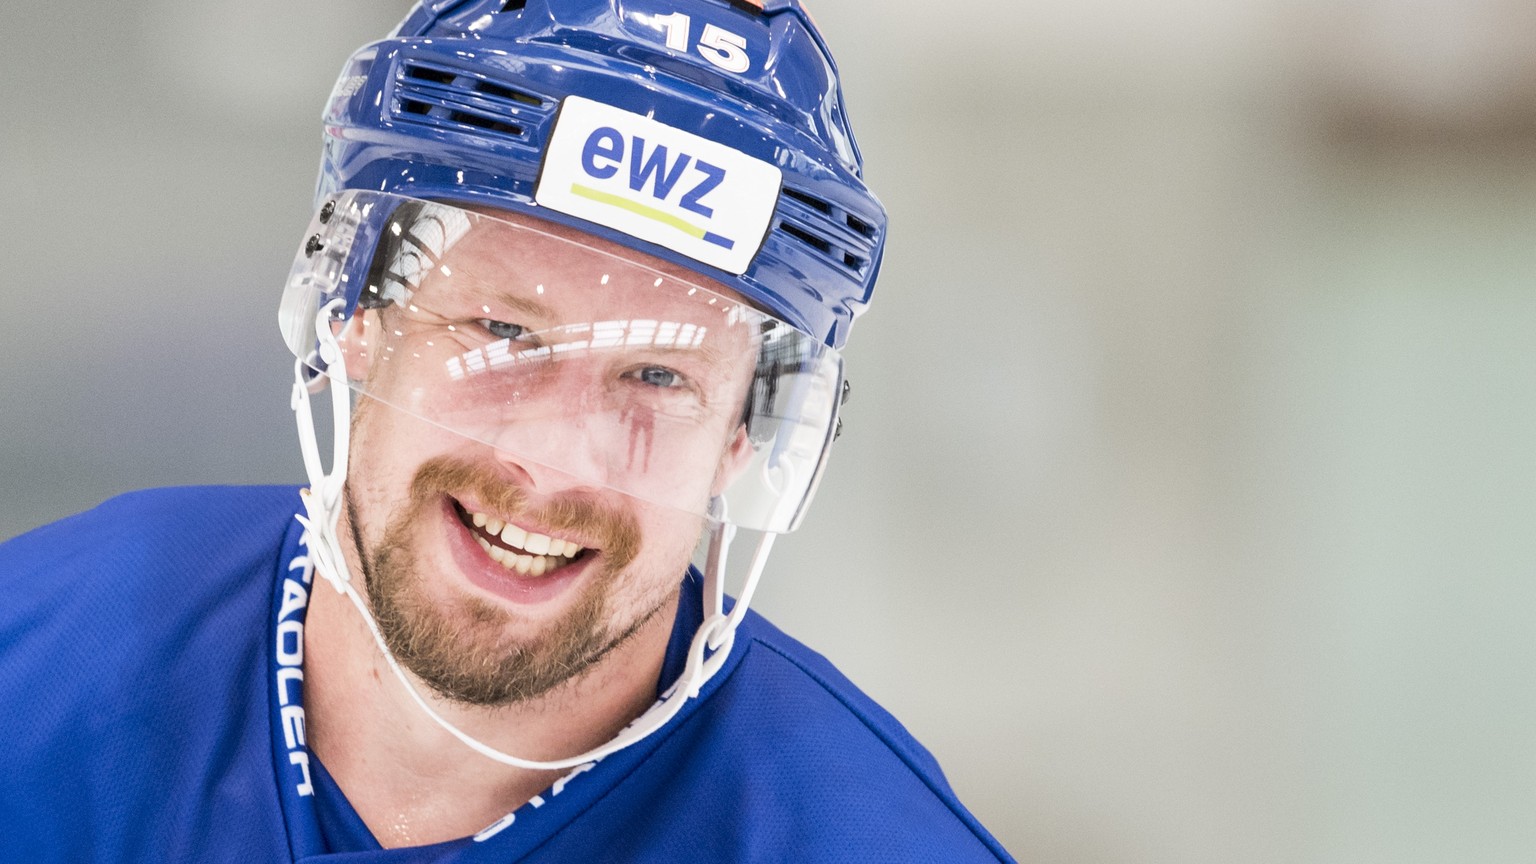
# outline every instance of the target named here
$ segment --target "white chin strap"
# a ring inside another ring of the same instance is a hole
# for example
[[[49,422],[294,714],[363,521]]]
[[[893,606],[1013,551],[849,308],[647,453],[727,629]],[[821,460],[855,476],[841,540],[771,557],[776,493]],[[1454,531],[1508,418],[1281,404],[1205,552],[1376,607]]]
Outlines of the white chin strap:
[[[321,464],[304,361],[297,360],[291,408],[295,411],[303,460],[310,485],[300,493],[306,513],[296,517],[308,531],[310,553],[318,572],[339,592],[349,598],[368,627],[382,656],[415,703],[439,726],[479,754],[506,765],[535,770],[566,769],[596,761],[633,744],[662,728],[723,666],[733,644],[735,631],[744,617],[776,534],[761,533],[740,596],[728,615],[724,611],[724,572],[735,527],[724,522],[724,502],[716,498],[711,516],[709,551],[704,570],[705,617],[690,645],[683,673],[649,708],[606,743],[578,755],[551,761],[527,760],[493,748],[468,735],[438,713],[390,651],[366,602],[355,587],[336,531],[343,506],[343,489],[348,461],[351,396],[343,373],[337,374],[342,355],[330,326],[332,311],[343,303],[337,299],[320,310],[316,317],[319,356],[330,382],[334,439],[332,470],[327,474]]]

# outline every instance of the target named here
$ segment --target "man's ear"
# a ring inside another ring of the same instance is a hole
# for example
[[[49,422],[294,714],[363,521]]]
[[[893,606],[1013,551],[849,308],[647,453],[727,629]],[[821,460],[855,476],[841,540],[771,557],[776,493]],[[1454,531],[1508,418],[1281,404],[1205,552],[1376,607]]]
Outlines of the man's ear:
[[[345,371],[349,380],[358,381],[366,378],[371,367],[371,361],[367,336],[369,329],[367,317],[370,311],[358,308],[353,316],[345,320],[331,323],[333,333],[342,352]]]
[[[711,487],[711,497],[718,496],[736,480],[750,463],[755,452],[744,424],[738,426],[732,439],[723,450],[720,463]]]

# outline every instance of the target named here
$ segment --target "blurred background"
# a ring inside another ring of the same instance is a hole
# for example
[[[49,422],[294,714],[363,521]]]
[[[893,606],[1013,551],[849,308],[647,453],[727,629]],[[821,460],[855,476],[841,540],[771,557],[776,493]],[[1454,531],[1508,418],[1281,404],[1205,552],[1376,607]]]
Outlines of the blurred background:
[[[1529,862],[1536,859],[1536,103],[1536,5],[1524,0],[1295,0],[838,2],[812,7],[838,55],[869,178],[892,212],[892,238],[876,303],[854,332],[847,426],[806,528],[778,543],[758,608],[840,665],[936,752],[962,798],[1020,860],[1035,862]],[[0,538],[145,485],[302,480],[287,401],[291,366],[274,325],[278,291],[309,214],[323,100],[350,48],[387,31],[405,11],[397,0],[142,0],[132,3],[8,3],[0,14],[0,165],[5,357],[0,369]]]

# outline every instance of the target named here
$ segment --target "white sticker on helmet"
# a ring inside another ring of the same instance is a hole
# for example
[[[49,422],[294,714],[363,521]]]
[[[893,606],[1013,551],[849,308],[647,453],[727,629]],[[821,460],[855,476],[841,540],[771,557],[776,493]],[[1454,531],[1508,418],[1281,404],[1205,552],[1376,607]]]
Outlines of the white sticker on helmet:
[[[535,195],[537,203],[665,247],[733,274],[743,274],[760,246],[773,212],[781,184],[781,171],[776,166],[710,140],[627,111],[572,95],[565,99],[547,149]]]

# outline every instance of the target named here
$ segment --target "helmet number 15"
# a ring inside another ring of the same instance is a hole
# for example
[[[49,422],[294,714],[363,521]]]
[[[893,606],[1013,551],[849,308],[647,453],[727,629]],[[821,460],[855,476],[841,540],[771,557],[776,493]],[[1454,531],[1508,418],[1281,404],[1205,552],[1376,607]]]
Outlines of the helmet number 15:
[[[696,48],[697,52],[712,64],[726,71],[740,73],[746,72],[749,66],[745,37],[706,22]],[[678,12],[668,15],[656,16],[655,21],[666,30],[666,46],[673,50],[686,53],[689,48],[691,17],[684,13]]]

